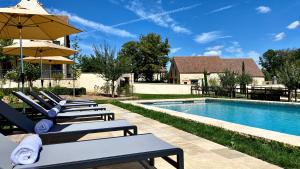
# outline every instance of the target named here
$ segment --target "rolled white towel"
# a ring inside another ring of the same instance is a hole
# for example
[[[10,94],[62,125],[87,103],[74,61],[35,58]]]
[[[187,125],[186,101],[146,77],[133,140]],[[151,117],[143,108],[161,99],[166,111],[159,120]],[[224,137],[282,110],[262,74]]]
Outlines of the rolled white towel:
[[[37,134],[41,134],[46,133],[51,129],[53,125],[53,121],[47,119],[44,119],[40,120],[37,124],[36,122],[35,129],[35,133]]]
[[[48,111],[48,116],[52,118],[57,116],[57,115],[60,111],[61,110],[61,106],[59,104],[57,105]]]
[[[66,100],[63,100],[58,103],[60,104],[58,105],[63,106],[68,102]]]
[[[38,135],[32,135],[23,139],[20,143],[13,151],[10,158],[14,166],[15,165],[22,165],[31,164],[35,163],[39,155],[41,147],[42,147],[42,141]]]

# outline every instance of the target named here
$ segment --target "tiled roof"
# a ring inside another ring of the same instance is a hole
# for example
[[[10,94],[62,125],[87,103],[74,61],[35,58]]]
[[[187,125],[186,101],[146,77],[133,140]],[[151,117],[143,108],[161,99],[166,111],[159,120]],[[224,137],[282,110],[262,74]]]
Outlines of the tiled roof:
[[[220,73],[224,72],[224,70],[228,69],[233,71],[237,73],[241,73],[242,69],[242,63],[244,60],[246,73],[250,74],[252,76],[258,77],[262,77],[264,76],[262,72],[252,58],[239,58],[227,59],[223,59],[217,56],[181,56],[179,57],[174,57],[174,61],[176,65],[179,72],[180,73],[203,73],[205,69],[207,71],[210,73]]]

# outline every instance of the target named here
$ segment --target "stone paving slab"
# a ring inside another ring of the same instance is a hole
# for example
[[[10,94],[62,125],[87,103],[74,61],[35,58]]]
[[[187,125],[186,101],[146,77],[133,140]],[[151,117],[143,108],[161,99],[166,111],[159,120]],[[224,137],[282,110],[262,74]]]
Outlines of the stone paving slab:
[[[279,167],[239,152],[230,149],[226,147],[197,136],[188,133],[184,131],[179,130],[173,127],[166,125],[154,120],[147,118],[135,113],[130,112],[121,108],[111,105],[104,105],[116,114],[116,119],[127,119],[133,124],[137,125],[139,130],[139,134],[148,133],[153,133],[158,137],[170,143],[183,149],[184,151],[185,169],[199,169],[203,168],[208,169],[275,169],[279,168]],[[121,136],[123,132],[112,132],[108,133],[101,133],[89,134],[84,136],[79,140],[84,140],[102,138],[108,137]],[[126,164],[120,164],[109,166],[103,167],[99,167],[99,169],[140,169],[143,167],[138,163],[128,163]],[[161,159],[156,159],[156,168],[161,169],[173,169],[173,167]],[[10,137],[14,139],[13,140],[17,141],[24,137],[24,135],[16,135]]]

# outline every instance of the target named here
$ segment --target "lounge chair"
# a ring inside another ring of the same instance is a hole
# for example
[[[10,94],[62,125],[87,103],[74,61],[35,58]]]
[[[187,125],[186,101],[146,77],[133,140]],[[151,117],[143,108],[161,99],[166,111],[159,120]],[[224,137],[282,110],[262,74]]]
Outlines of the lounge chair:
[[[58,102],[63,101],[65,101],[63,100],[67,101],[67,103],[77,102],[81,103],[79,102],[89,102],[96,103],[94,101],[88,100],[83,100],[85,99],[81,100],[78,99],[74,100],[68,100],[63,98],[58,95],[57,95],[54,93],[50,91],[45,91],[47,90],[43,91]]]
[[[124,131],[124,135],[126,136],[127,134],[132,135],[136,135],[137,133],[137,128],[136,126],[129,123],[128,121],[124,120],[115,120],[113,121],[101,121],[89,122],[69,124],[54,124],[50,131],[44,134],[39,135],[42,136],[52,136],[56,135],[63,136],[61,135],[80,134],[84,134],[100,132],[119,131]],[[4,118],[11,122],[14,125],[25,132],[30,133],[35,133],[35,122],[34,122],[23,114],[17,111],[2,101],[0,99],[0,115]]]
[[[184,159],[183,150],[163,141],[151,134],[146,134],[142,135],[138,135],[125,137],[119,137],[103,139],[84,141],[47,145],[43,145],[42,149],[40,152],[38,160],[34,164],[24,165],[18,165],[13,168],[16,169],[42,168],[45,169],[51,168],[60,169],[73,168],[71,169],[84,168],[93,168],[108,165],[122,163],[147,161],[148,165],[154,166],[154,159],[161,157],[177,169],[184,169]],[[1,158],[0,163],[0,168],[12,168],[10,157],[11,152],[17,147],[17,144],[13,142],[1,134],[0,135],[0,154]],[[174,155],[177,157],[176,161],[168,157]]]
[[[94,107],[92,108],[78,108],[68,109],[62,110],[60,113],[59,112],[55,118],[62,119],[74,118],[85,117],[92,117],[99,116],[104,120],[114,120],[114,113],[113,113],[109,111],[105,111],[99,107]],[[48,110],[43,107],[27,96],[21,92],[13,92],[13,94],[27,104],[40,113],[50,118],[48,115]],[[95,110],[99,110],[100,111],[95,111]]]
[[[64,112],[79,111],[99,110],[106,110],[106,108],[105,107],[101,107],[97,106],[99,107],[94,107],[84,108],[80,107],[82,108],[64,108],[60,111]],[[38,101],[43,105],[44,105],[44,108],[48,109],[52,109],[54,106],[50,104],[36,93],[32,91],[28,93],[32,96],[32,97]],[[20,96],[21,98],[23,94],[24,95],[23,93],[22,95],[21,92],[16,92],[16,94],[21,94]]]
[[[97,107],[86,107],[70,108],[65,108],[61,110],[61,112],[65,112],[78,111],[89,111],[93,110],[95,111],[102,110],[106,110],[106,108],[104,107],[99,106]],[[35,102],[32,99],[23,93],[19,91],[20,92],[13,92],[13,94],[23,101],[25,101],[23,102],[30,100],[28,101],[32,101]],[[55,106],[51,106],[52,109]],[[39,98],[41,98],[40,96]]]
[[[94,106],[98,106],[98,104],[97,103],[87,102],[75,102],[71,103],[67,103],[63,105],[60,105],[64,108],[73,107],[79,107]],[[48,99],[49,99],[50,103],[51,101],[53,106],[60,104],[60,102],[58,102],[46,93],[42,91],[40,91],[41,94]]]

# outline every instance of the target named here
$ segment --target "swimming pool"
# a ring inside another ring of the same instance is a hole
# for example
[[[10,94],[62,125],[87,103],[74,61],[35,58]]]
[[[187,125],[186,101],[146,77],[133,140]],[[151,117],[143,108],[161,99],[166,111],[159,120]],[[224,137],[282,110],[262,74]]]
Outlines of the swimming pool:
[[[208,117],[233,123],[245,125],[253,127],[275,131],[283,133],[295,135],[300,136],[300,106],[280,104],[268,104],[249,102],[230,101],[214,100],[206,100],[204,101],[175,102],[166,102],[144,103],[146,104],[157,107],[196,115]]]

